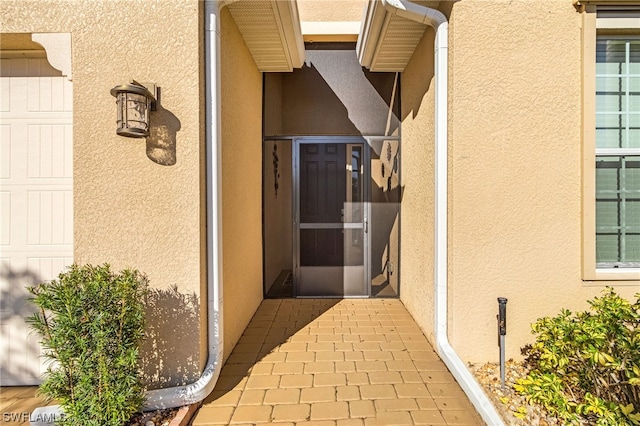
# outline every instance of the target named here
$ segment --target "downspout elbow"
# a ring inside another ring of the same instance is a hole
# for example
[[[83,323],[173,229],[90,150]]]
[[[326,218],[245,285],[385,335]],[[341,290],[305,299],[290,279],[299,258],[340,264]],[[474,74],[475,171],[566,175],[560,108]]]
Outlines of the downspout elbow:
[[[205,23],[205,110],[206,170],[207,228],[206,236],[207,242],[207,342],[208,356],[207,363],[199,379],[188,385],[148,391],[145,396],[146,400],[143,410],[152,410],[176,407],[198,403],[208,396],[215,386],[222,366],[223,348],[223,338],[222,315],[223,307],[222,286],[221,197],[220,170],[221,166],[220,145],[220,51],[220,10],[235,0],[204,0]]]

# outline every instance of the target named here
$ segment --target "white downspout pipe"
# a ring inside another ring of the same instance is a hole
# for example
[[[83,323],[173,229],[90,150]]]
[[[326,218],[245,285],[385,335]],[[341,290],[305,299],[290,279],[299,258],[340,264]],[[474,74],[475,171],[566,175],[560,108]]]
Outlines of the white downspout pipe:
[[[435,263],[434,267],[435,291],[435,334],[437,351],[485,422],[492,426],[504,425],[503,420],[478,383],[448,341],[448,228],[448,47],[448,23],[446,17],[440,11],[412,3],[406,0],[381,0],[386,10],[390,13],[433,27],[436,31],[434,47],[435,63],[434,77],[435,81]]]
[[[180,407],[200,402],[211,393],[218,379],[222,365],[223,351],[222,245],[221,222],[222,203],[221,196],[221,137],[220,124],[221,120],[220,105],[220,22],[219,13],[223,6],[231,2],[222,0],[205,0],[205,69],[206,159],[207,175],[206,180],[207,214],[207,337],[208,358],[207,363],[199,379],[191,384],[148,391],[145,395],[144,411]],[[55,405],[46,407],[38,407],[32,414],[30,424],[34,426],[45,426],[52,425],[54,419],[60,419],[62,415],[61,406]]]
[[[222,195],[221,173],[222,161],[221,155],[220,62],[220,10],[231,1],[215,0],[205,0],[205,95],[206,181],[207,219],[207,338],[208,359],[207,363],[199,379],[188,385],[147,391],[144,411],[178,407],[198,403],[208,396],[215,386],[221,370],[223,358],[223,302],[222,279]]]

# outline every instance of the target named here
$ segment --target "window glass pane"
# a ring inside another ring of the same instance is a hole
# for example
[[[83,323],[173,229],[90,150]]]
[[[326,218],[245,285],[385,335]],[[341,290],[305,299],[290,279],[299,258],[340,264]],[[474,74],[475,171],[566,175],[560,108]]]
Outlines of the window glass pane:
[[[601,112],[629,112],[631,113],[640,111],[640,91],[636,88],[629,88],[627,91],[627,86],[640,85],[640,79],[636,78],[624,78],[624,79],[608,77],[599,77],[597,81],[596,102],[596,111]]]
[[[598,113],[596,116],[596,127],[599,128],[617,129],[623,127],[622,118],[621,114],[611,113],[606,114],[602,113]]]
[[[597,94],[604,93],[613,93],[618,94],[622,92],[622,82],[619,76],[600,76],[596,78],[596,90]]]
[[[625,72],[626,68],[623,69],[624,64],[614,63],[607,63],[603,62],[603,63],[598,62],[596,65],[596,74],[601,76],[608,75],[613,76],[622,74]]]
[[[596,148],[623,148],[633,144],[636,139],[636,131],[633,125],[636,121],[640,121],[640,117],[635,118],[625,115],[607,113],[609,114],[596,114]]]
[[[596,189],[597,199],[617,199],[619,190],[619,166],[620,164],[619,157],[598,157],[596,163]]]
[[[596,213],[598,220],[597,230],[602,234],[611,233],[617,233],[618,223],[618,216],[619,212],[618,209],[619,205],[616,199],[608,198],[600,198],[596,204]]]
[[[633,92],[629,92],[628,96],[624,96],[623,102],[629,102],[622,110],[631,112],[631,113],[640,111],[640,92],[637,91]]]
[[[622,127],[629,128],[639,128],[640,126],[640,114],[639,114],[635,111],[628,114],[626,114],[622,115]]]
[[[640,266],[640,156],[605,156],[596,158],[596,261],[602,266]]]
[[[626,131],[627,143],[625,143],[625,147],[632,148],[640,148],[640,128],[638,127],[633,127]]]
[[[598,75],[609,74],[625,74],[640,75],[640,40],[609,39],[603,38],[599,38],[596,47],[596,72]]]
[[[606,74],[613,75],[626,73],[626,44],[625,40],[609,40],[600,38],[597,42],[596,47],[596,74],[601,75]]]
[[[633,233],[638,233],[640,230],[640,197],[636,194],[630,194],[627,200],[626,210],[627,220],[627,226],[629,231]]]
[[[621,82],[620,83],[620,87],[623,92],[629,92],[629,94],[637,96],[640,92],[640,77],[632,75],[627,76],[629,77],[620,78]]]
[[[629,48],[629,62],[627,65],[627,70],[629,74],[634,75],[640,75],[640,40],[628,40]]]
[[[636,262],[640,261],[640,233],[636,232],[636,233],[628,235],[626,241],[626,245],[625,249],[627,254],[627,258],[631,260]]]
[[[598,113],[607,112],[618,112],[625,111],[625,103],[624,96],[620,96],[619,94],[611,94],[611,92],[598,92],[596,98],[596,110]]]
[[[618,258],[618,240],[617,235],[612,235],[600,233],[596,235],[596,257],[597,263],[612,263],[617,262]]]
[[[627,129],[614,127],[612,128],[603,127],[596,129],[597,148],[640,148],[640,128],[635,127]]]
[[[597,148],[619,148],[622,139],[622,130],[619,128],[608,128],[604,127],[602,128],[597,128],[596,131]]]

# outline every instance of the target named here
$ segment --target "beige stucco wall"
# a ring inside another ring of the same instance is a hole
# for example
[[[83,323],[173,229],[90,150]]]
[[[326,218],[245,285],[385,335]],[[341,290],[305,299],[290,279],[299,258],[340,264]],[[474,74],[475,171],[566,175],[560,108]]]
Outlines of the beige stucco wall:
[[[434,31],[427,29],[401,77],[402,99],[401,112],[401,185],[402,189],[400,239],[401,243],[400,272],[400,295],[402,301],[428,337],[432,338],[434,325],[433,316],[433,272],[434,240],[433,236],[434,216],[434,100],[433,55]]]
[[[221,15],[222,141],[223,252],[224,344],[225,358],[229,355],[261,301],[263,296],[262,255],[262,78],[229,12],[224,8]]]
[[[145,346],[148,380],[159,386],[190,382],[198,378],[206,357],[206,279],[204,127],[202,2],[187,0],[177,2],[153,1],[142,3],[120,2],[73,2],[74,14],[68,14],[70,3],[2,2],[2,32],[68,32],[72,34],[74,89],[74,230],[75,260],[80,263],[110,263],[116,269],[134,267],[148,274],[152,286],[153,308],[149,313],[149,338]],[[222,12],[222,86],[224,293],[225,357],[229,354],[262,299],[261,208],[261,115],[262,79],[231,17],[226,10]],[[155,82],[161,89],[160,109],[152,114],[152,135],[148,140],[123,138],[115,134],[115,100],[108,91],[116,85],[128,82],[132,77],[142,82]],[[117,28],[128,28],[126,35],[115,32]]]
[[[128,1],[88,2],[78,0],[70,2],[39,2],[3,1],[0,7],[0,27],[4,33],[63,32],[72,34],[74,103],[74,256],[77,263],[109,263],[117,270],[127,267],[137,268],[148,275],[152,288],[153,308],[149,321],[157,325],[150,329],[147,346],[153,339],[155,350],[146,364],[149,378],[159,384],[174,384],[192,381],[199,376],[206,354],[199,342],[205,330],[200,328],[200,308],[197,301],[203,285],[204,234],[201,221],[204,167],[202,161],[203,136],[200,47],[201,41],[200,2],[196,0],[132,2]],[[113,86],[129,82],[133,78],[141,82],[153,82],[160,86],[162,95],[159,111],[152,113],[152,136],[148,140],[123,138],[115,134],[116,120],[115,98],[108,93]]]
[[[330,2],[326,0],[297,0],[300,19],[302,21],[312,21],[319,22],[326,21],[330,22],[351,21],[359,21],[362,19],[367,0],[331,0]]]
[[[450,14],[449,109],[449,334],[452,344],[466,362],[497,360],[496,331],[497,296],[508,297],[508,357],[519,356],[519,348],[533,339],[528,326],[540,316],[556,314],[561,308],[580,309],[608,283],[581,281],[581,70],[580,15],[568,0],[465,0],[444,5]],[[160,325],[153,331],[157,347],[148,363],[150,379],[160,384],[186,383],[197,377],[206,357],[203,305],[206,272],[204,230],[204,153],[203,76],[201,2],[194,0],[133,2],[128,1],[44,3],[15,1],[0,2],[0,26],[5,33],[64,32],[72,33],[74,76],[74,241],[76,262],[111,263],[115,268],[134,267],[148,274],[158,303],[150,321]],[[224,320],[225,355],[229,354],[262,299],[261,207],[261,102],[262,80],[230,15],[222,12]],[[433,31],[428,29],[402,76],[402,126],[401,299],[429,337],[433,337]],[[153,135],[148,141],[122,138],[115,134],[115,107],[109,89],[132,78],[161,86],[161,110],[152,114]],[[355,2],[344,8],[326,8],[326,2],[300,1],[301,20],[360,20],[364,2]],[[615,289],[628,297],[640,289],[639,282],[620,282]],[[127,35],[116,31],[128,27]]]
[[[466,0],[453,4],[450,21],[449,158],[449,224],[450,340],[465,362],[498,360],[496,329],[497,297],[508,297],[507,357],[518,357],[522,346],[532,341],[529,325],[541,316],[557,314],[563,307],[573,311],[587,308],[586,300],[600,293],[606,283],[583,282],[581,271],[581,42],[580,15],[568,0],[500,1]],[[640,289],[638,282],[620,282],[616,289],[628,298]]]

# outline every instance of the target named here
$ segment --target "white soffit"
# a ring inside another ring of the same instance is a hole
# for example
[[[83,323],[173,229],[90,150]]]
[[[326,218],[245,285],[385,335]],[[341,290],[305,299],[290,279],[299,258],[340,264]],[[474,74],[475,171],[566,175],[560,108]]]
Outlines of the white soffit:
[[[388,12],[380,0],[369,0],[358,40],[357,51],[360,64],[372,71],[389,72],[403,72],[415,49],[423,35],[427,25],[412,21]],[[435,8],[440,3],[436,1],[426,2],[419,2],[414,2],[424,6]]]
[[[258,68],[262,72],[286,72],[301,67],[304,61],[304,47],[296,0],[241,0],[233,3],[228,6],[230,12]]]

